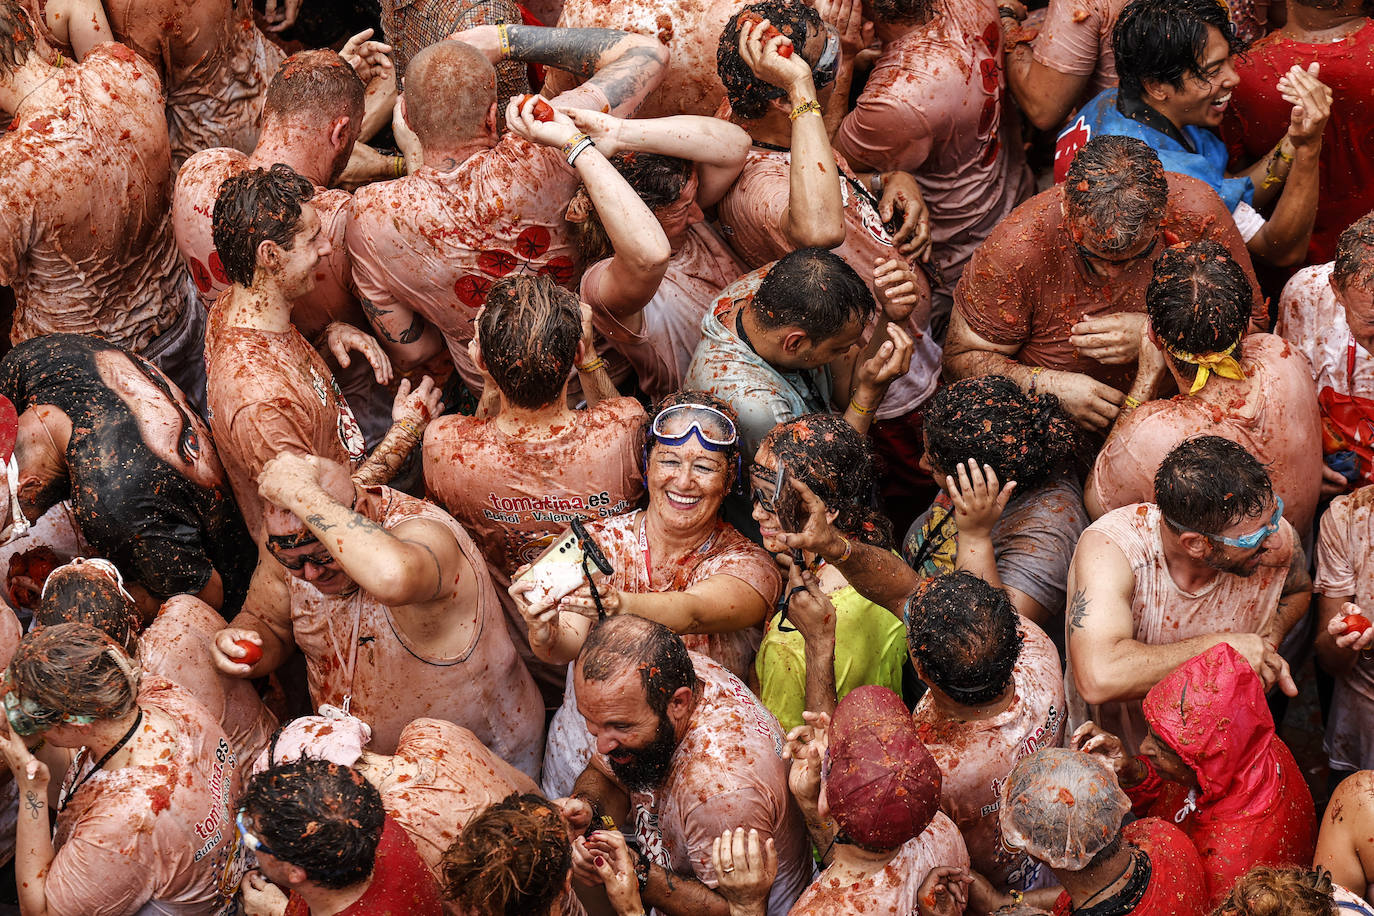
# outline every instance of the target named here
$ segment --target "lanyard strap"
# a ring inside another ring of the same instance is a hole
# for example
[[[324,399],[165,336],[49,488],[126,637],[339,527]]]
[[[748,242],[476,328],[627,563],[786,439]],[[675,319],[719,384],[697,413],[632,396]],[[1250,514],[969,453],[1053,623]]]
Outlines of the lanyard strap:
[[[101,770],[108,761],[129,742],[143,721],[143,710],[138,706],[138,714],[134,722],[118,742],[103,755],[86,774],[76,781],[72,788],[59,803],[59,813],[64,810],[67,804],[77,792],[97,771]]]

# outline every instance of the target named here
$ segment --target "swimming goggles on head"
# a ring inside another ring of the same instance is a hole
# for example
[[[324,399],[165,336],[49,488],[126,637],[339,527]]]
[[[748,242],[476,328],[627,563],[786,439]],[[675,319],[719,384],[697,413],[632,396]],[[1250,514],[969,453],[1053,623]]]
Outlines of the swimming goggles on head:
[[[684,444],[694,435],[703,446],[710,451],[723,451],[737,444],[739,440],[736,424],[723,412],[709,405],[685,403],[670,406],[657,413],[651,427],[651,434],[658,443],[669,446],[679,446]],[[675,434],[664,432],[667,420],[690,413],[703,414],[711,423],[723,432],[709,431],[702,417],[692,416],[687,429]]]
[[[1179,530],[1199,534],[1228,546],[1243,549],[1254,549],[1278,531],[1280,525],[1284,504],[1282,498],[1275,496],[1276,507],[1269,521],[1260,528],[1255,531],[1237,538],[1232,538],[1200,531],[1181,525],[1166,518],[1169,523]]]

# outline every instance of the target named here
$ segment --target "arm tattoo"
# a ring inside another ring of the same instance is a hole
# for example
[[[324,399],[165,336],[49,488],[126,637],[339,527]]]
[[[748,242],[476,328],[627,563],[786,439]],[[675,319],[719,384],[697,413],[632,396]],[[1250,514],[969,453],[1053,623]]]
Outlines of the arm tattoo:
[[[1086,616],[1087,602],[1085,590],[1077,589],[1072,598],[1069,609],[1070,619],[1070,629],[1077,630],[1084,626]]]
[[[336,526],[336,524],[327,522],[324,517],[316,513],[312,513],[305,518],[305,522],[310,526],[320,530],[328,530]]]
[[[658,57],[655,49],[644,47],[634,47],[627,50],[623,56],[598,72],[588,81],[600,87],[612,109],[617,108],[629,99],[646,93],[646,86],[658,72]]]
[[[31,819],[38,819],[46,804],[37,794],[30,790],[25,792],[25,806],[29,813]]]
[[[598,28],[534,28],[526,26],[510,26],[507,31],[510,44],[510,57],[529,63],[537,63],[562,69],[584,78],[591,76],[596,70],[596,63],[604,53],[626,37],[626,33],[618,30]]]
[[[355,511],[345,526],[350,529],[361,529],[367,531],[385,531],[384,528],[373,521]]]
[[[428,601],[436,600],[442,593],[444,587],[442,567],[432,549],[426,544],[422,542],[405,538],[401,538],[402,543],[406,543],[421,548],[429,555],[435,566],[436,572],[436,584],[435,589]]]
[[[413,313],[411,324],[397,336],[394,336],[384,321],[384,316],[391,314],[394,310],[389,308],[382,308],[364,297],[359,300],[374,329],[389,342],[397,344],[408,344],[419,340],[424,330],[424,319],[417,313]]]

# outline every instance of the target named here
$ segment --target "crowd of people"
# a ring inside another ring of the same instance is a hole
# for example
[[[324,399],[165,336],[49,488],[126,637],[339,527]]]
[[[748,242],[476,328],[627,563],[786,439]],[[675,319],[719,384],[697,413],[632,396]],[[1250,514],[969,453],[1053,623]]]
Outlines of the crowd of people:
[[[318,0],[0,0],[0,305],[11,330],[0,364],[0,701],[0,911],[35,916],[401,916],[986,916],[1374,915],[1374,183],[1374,25],[1359,0],[492,0],[382,0],[377,20],[348,39],[313,41],[301,18]],[[1279,731],[1300,693],[1323,739],[1295,755]]]

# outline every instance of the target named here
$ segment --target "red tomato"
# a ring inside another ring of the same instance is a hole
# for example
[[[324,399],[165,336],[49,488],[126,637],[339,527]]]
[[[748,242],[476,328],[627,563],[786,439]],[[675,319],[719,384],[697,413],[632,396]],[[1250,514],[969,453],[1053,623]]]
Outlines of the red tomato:
[[[527,94],[521,97],[519,105],[523,107],[530,98],[536,98],[532,113],[536,120],[543,122],[551,122],[554,118],[554,112],[551,106],[541,98]]]
[[[1345,626],[1347,634],[1352,633],[1362,634],[1366,630],[1374,625],[1371,621],[1362,614],[1350,614],[1343,617],[1342,621]]]
[[[234,644],[242,649],[245,653],[243,657],[237,660],[239,663],[251,666],[261,660],[263,656],[262,648],[258,645],[246,639],[234,640]]]

